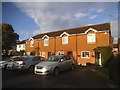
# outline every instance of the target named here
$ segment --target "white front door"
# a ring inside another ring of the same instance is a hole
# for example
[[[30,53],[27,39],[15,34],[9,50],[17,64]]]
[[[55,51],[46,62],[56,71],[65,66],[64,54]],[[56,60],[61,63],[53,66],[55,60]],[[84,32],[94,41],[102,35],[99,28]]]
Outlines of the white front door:
[[[99,53],[98,56],[98,63],[101,67],[101,53]]]

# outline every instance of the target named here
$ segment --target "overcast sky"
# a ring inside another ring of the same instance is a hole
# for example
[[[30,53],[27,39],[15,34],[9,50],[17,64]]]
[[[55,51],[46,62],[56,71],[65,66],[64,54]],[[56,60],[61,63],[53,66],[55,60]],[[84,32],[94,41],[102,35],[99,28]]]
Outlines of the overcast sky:
[[[28,39],[29,38],[37,34],[47,32],[59,30],[63,30],[63,29],[79,27],[89,25],[102,24],[100,23],[112,22],[112,36],[115,38],[119,37],[118,36],[118,3],[116,2],[2,2],[2,15],[3,23],[8,23],[12,25],[16,33],[17,32],[20,36],[20,40]],[[115,40],[116,42],[116,39]]]

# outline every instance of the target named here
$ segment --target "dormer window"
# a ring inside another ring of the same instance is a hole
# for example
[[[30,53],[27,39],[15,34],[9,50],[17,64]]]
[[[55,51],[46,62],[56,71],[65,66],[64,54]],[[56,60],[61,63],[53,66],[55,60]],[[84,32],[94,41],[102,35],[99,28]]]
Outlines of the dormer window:
[[[59,36],[62,37],[62,44],[68,44],[68,38],[69,34],[65,32],[64,32]]]
[[[63,36],[62,39],[62,44],[68,44],[68,36]]]
[[[95,43],[96,41],[96,37],[95,33],[89,33],[91,34],[87,34],[87,43]]]
[[[30,47],[34,47],[34,40],[35,39],[31,38],[27,41],[30,41]]]
[[[44,46],[48,46],[49,44],[49,36],[47,35],[45,35],[41,38],[44,39]]]
[[[30,47],[34,47],[34,41],[32,39],[30,42]]]
[[[44,46],[48,46],[49,44],[49,39],[44,39]]]
[[[89,28],[86,32],[85,30],[85,34],[87,35],[87,43],[96,43],[96,34],[94,34],[98,31],[92,28]]]

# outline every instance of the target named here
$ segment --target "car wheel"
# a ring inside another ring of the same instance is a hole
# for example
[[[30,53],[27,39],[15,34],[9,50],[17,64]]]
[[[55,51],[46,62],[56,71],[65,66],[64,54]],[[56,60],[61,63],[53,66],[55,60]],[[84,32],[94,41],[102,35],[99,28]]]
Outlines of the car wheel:
[[[7,69],[7,63],[4,67],[4,69]]]
[[[53,75],[54,73],[55,77],[56,75],[57,77],[60,72],[59,68],[55,68],[54,71]]]
[[[74,70],[75,68],[74,64],[72,64],[71,69]]]
[[[33,73],[34,71],[34,66],[30,66],[29,71]]]

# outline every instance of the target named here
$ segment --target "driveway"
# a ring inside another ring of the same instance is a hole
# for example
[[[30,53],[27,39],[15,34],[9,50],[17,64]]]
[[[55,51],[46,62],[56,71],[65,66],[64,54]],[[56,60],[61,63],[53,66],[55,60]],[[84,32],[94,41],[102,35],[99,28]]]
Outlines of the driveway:
[[[113,81],[109,79],[95,79],[91,78],[91,75],[95,72],[90,70],[92,69],[90,68],[97,69],[97,67],[95,66],[81,67],[83,66],[77,66],[75,70],[68,70],[60,73],[60,75],[56,77],[51,75],[41,76],[37,75],[33,73],[25,72],[26,71],[22,72],[14,71],[3,70],[2,77],[2,83],[3,89],[6,88],[117,88]]]

